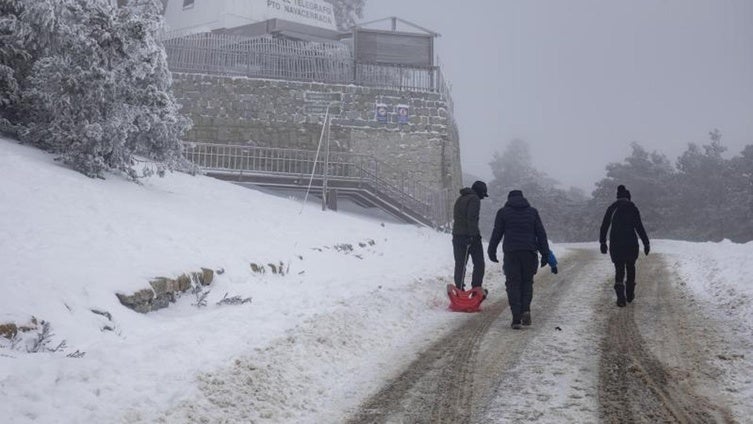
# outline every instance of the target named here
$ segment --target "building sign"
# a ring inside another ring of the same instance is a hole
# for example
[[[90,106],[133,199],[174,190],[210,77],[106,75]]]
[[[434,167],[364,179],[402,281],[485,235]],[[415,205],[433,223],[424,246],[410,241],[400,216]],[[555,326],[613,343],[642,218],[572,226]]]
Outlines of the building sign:
[[[342,98],[342,94],[335,92],[305,92],[304,97],[305,101],[318,102],[341,102]]]
[[[327,112],[328,105],[316,104],[305,104],[304,107],[304,113],[311,115],[319,115],[324,116]],[[341,112],[341,106],[334,106],[330,105],[328,114],[333,115],[339,115]]]
[[[308,91],[304,93],[304,113],[311,115],[325,115],[329,106],[329,115],[339,115],[341,112],[342,93],[330,92],[314,92]]]
[[[336,30],[336,24],[332,5],[321,0],[264,0],[266,4],[267,15],[265,19],[277,18],[304,24]]]
[[[407,105],[399,104],[396,106],[397,112],[397,119],[398,123],[403,124],[409,123],[409,117],[410,119],[409,110],[409,106]]]
[[[165,13],[165,21],[172,31],[187,33],[206,32],[216,30],[226,30],[275,19],[297,25],[306,25],[333,31],[337,30],[333,6],[323,0],[177,0],[167,2]]]
[[[387,105],[382,103],[376,103],[375,108],[375,117],[376,121],[381,122],[389,122],[389,117]]]

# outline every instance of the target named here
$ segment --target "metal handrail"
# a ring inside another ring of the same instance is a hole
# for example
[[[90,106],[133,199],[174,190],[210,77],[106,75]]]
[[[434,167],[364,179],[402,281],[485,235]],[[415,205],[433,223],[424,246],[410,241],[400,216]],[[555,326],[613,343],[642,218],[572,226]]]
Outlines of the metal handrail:
[[[405,91],[432,92],[449,95],[439,68],[435,66],[411,66],[399,64],[369,63],[356,61],[347,45],[336,41],[309,42],[275,38],[268,35],[253,37],[214,33],[195,34],[164,34],[161,39],[165,50],[169,69],[173,72],[196,73],[305,81],[342,84],[352,84]]]
[[[371,187],[375,192],[397,203],[401,210],[406,208],[437,226],[443,225],[449,221],[446,209],[446,190],[434,190],[410,178],[403,172],[369,155],[346,152],[331,152],[328,162],[327,178],[353,182]],[[324,173],[324,159],[316,160],[315,151],[295,149],[208,143],[185,143],[184,156],[204,171],[237,173],[241,175],[251,175],[255,174],[289,176],[305,179],[312,174],[322,177]]]

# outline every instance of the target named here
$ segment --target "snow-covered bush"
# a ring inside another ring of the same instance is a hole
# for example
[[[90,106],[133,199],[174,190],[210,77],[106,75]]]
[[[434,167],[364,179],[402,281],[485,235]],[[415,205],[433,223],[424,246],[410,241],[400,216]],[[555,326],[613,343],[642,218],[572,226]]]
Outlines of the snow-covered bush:
[[[180,137],[190,126],[189,120],[178,113],[178,107],[170,90],[171,80],[163,47],[156,38],[162,24],[161,5],[153,0],[134,1],[118,9],[105,0],[0,0],[4,4],[13,4],[19,24],[6,31],[15,42],[30,51],[30,70],[27,75],[15,61],[10,65],[16,73],[12,77],[19,82],[19,99],[11,108],[17,113],[8,115],[11,123],[18,126],[22,140],[59,155],[60,159],[75,169],[91,177],[101,177],[106,171],[121,171],[133,178],[138,177],[135,158],[142,157],[156,162],[158,173],[181,166],[183,162],[181,151]],[[10,78],[3,79],[0,67],[0,84]],[[7,60],[0,64],[8,66]]]

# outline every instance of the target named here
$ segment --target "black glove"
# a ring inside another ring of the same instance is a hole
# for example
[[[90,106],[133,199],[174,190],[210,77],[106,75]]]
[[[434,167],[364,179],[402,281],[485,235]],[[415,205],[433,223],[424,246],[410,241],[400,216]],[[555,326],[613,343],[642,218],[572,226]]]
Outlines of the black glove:
[[[649,244],[645,244],[644,247],[644,251],[645,255],[648,255],[650,251],[650,246]]]
[[[555,267],[551,267],[551,271],[553,274],[557,274],[558,273],[558,269],[557,266],[553,266]]]
[[[541,258],[541,266],[542,268],[548,265],[548,255],[542,255]]]
[[[600,248],[600,250],[602,254],[606,254],[608,252],[608,248],[606,243],[601,243]]]
[[[497,263],[498,263],[498,258],[497,260],[496,252],[488,251],[488,256],[490,260],[491,261]]]

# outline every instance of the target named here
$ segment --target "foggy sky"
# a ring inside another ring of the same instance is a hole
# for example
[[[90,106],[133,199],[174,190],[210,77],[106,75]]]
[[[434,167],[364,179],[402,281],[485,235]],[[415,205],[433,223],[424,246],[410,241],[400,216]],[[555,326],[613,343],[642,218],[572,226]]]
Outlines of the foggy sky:
[[[446,75],[452,83],[456,117],[460,130],[462,171],[491,180],[490,158],[515,137],[529,142],[535,167],[561,182],[563,187],[575,186],[591,192],[595,182],[604,176],[606,163],[622,161],[631,152],[630,143],[635,140],[649,150],[663,151],[673,163],[690,142],[706,144],[710,129],[719,128],[730,156],[739,153],[744,145],[753,144],[753,0],[442,0],[368,0],[363,21],[396,16],[441,34],[435,45]]]

